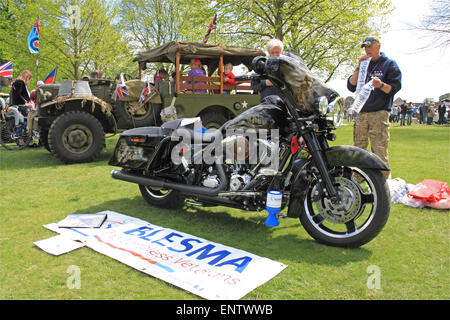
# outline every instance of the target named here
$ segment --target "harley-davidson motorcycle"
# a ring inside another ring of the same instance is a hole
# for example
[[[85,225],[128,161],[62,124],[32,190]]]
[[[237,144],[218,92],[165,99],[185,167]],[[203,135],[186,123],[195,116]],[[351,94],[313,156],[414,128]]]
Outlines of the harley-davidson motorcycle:
[[[276,190],[281,196],[281,211],[287,206],[285,218],[298,218],[305,229],[316,241],[329,245],[344,247],[358,247],[372,240],[382,229],[386,223],[390,212],[390,193],[382,171],[389,170],[389,166],[373,153],[353,146],[338,146],[330,147],[327,140],[335,140],[335,134],[331,132],[343,121],[344,100],[337,93],[314,76],[294,53],[277,57],[256,57],[252,64],[252,72],[236,79],[258,81],[268,79],[283,92],[283,97],[269,96],[261,103],[225,123],[221,128],[213,132],[204,129],[197,119],[179,119],[166,122],[160,127],[144,127],[127,130],[121,134],[109,164],[123,169],[110,172],[113,178],[138,184],[143,198],[151,205],[166,208],[180,208],[185,202],[201,206],[225,206],[251,211],[260,211],[266,209],[269,191]]]

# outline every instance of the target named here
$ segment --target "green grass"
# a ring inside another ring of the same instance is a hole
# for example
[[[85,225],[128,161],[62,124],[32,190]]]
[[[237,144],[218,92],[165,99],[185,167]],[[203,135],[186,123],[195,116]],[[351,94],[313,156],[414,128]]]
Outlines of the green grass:
[[[56,258],[36,248],[32,242],[56,235],[41,226],[63,219],[67,214],[77,212],[83,213],[111,210],[146,220],[156,225],[171,228],[276,260],[288,265],[280,274],[248,294],[245,299],[449,299],[449,211],[429,209],[417,209],[398,204],[392,206],[390,217],[383,231],[371,242],[358,249],[344,249],[325,246],[317,243],[305,232],[297,219],[283,219],[277,228],[267,228],[264,223],[267,214],[247,212],[223,207],[205,208],[186,208],[177,211],[152,208],[142,199],[136,185],[110,178],[111,167],[107,163],[116,141],[116,137],[107,139],[107,146],[98,161],[86,164],[63,165],[43,148],[18,151],[0,150],[0,299],[200,299],[194,295],[129,267],[86,247]],[[410,127],[400,127],[396,125],[391,128],[390,157],[393,178],[400,177],[409,183],[416,184],[426,178],[449,182],[449,127],[414,125]],[[381,288],[377,290],[367,288],[368,266],[376,265],[381,273]],[[66,283],[69,276],[67,270],[73,264],[81,269],[81,289],[69,289]],[[352,124],[338,129],[336,144],[352,144]]]

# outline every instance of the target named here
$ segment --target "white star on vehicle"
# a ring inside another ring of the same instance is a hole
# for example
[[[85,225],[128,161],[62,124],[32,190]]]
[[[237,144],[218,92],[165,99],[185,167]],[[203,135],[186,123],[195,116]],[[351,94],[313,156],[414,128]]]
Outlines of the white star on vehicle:
[[[243,101],[242,103],[242,107],[245,108],[247,108],[248,104],[246,101]]]

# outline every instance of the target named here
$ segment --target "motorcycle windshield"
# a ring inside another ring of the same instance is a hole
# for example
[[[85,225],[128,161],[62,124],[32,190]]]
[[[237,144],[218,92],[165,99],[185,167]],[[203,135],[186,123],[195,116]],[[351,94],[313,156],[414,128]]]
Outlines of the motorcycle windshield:
[[[268,59],[279,59],[279,71],[283,79],[291,88],[297,103],[304,111],[313,112],[316,102],[319,97],[326,96],[329,102],[339,95],[338,93],[313,74],[311,72],[298,56],[291,52],[287,52],[289,53],[283,54],[279,57],[272,57]]]

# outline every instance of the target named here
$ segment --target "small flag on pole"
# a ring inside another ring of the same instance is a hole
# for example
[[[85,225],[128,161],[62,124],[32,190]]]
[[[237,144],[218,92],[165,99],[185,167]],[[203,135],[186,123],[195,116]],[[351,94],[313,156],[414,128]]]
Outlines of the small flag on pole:
[[[40,20],[39,15],[28,36],[27,40],[28,42],[28,46],[31,53],[35,53],[38,54],[39,52],[39,42],[40,24]]]
[[[43,80],[45,84],[53,84],[55,80],[56,76],[57,68],[56,66],[47,76],[44,80]]]
[[[204,39],[204,43],[207,43],[210,34],[213,29],[216,29],[217,21],[217,14],[215,14],[211,23],[205,35]]]
[[[116,87],[114,94],[114,100],[116,101],[121,98],[128,96],[128,90],[125,84],[125,82],[123,78],[123,74],[121,74],[120,77],[119,81]]]
[[[13,61],[10,61],[0,66],[0,75],[1,77],[5,77],[12,78],[13,76]]]
[[[144,103],[146,99],[147,99],[151,92],[151,89],[149,81],[148,80],[145,84],[140,96],[139,102],[140,104]]]

